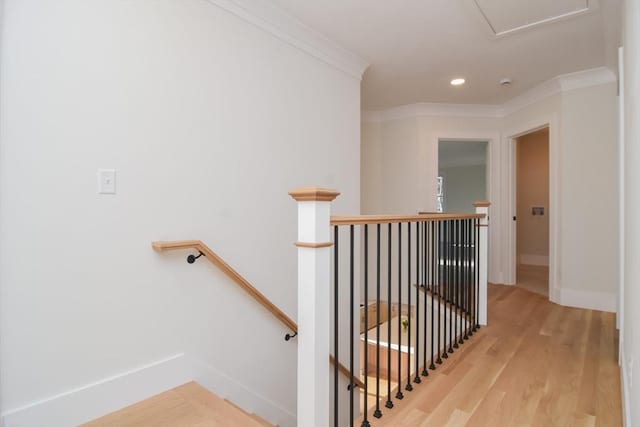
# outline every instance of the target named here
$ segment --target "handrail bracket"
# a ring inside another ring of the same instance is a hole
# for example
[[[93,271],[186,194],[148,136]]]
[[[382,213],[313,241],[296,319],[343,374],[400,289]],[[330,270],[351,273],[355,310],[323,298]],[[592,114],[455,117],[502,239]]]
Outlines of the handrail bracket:
[[[196,260],[202,256],[207,256],[201,251],[199,251],[199,255],[195,256],[196,255],[190,255],[187,257],[187,261],[190,265],[191,264],[195,263]]]

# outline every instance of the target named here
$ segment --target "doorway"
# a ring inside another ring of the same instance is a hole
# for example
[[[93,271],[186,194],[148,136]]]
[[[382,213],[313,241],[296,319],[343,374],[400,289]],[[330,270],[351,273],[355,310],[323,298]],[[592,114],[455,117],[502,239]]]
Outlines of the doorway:
[[[550,193],[549,154],[549,128],[547,127],[520,136],[515,139],[515,202],[516,207],[514,220],[516,220],[516,285],[535,293],[549,297],[549,268],[550,250],[549,239],[550,235],[549,208]]]
[[[487,169],[487,155],[488,141],[454,140],[438,140],[438,172],[437,211],[442,212],[475,212],[474,202],[487,199],[488,178]]]

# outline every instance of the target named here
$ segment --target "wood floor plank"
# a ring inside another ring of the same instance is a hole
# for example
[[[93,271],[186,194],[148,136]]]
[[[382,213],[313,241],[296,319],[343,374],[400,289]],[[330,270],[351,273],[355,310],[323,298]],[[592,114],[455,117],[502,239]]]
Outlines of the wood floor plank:
[[[83,425],[82,427],[226,427],[230,426],[249,427],[262,427],[264,423],[214,395],[204,388],[196,383],[190,382],[95,420]]]
[[[383,418],[371,421],[371,427],[400,426],[538,426],[600,426],[615,427],[622,426],[619,369],[617,364],[615,314],[565,307],[551,303],[545,297],[516,287],[489,285],[489,325],[481,329],[426,380],[414,386],[414,390],[401,401],[394,401],[395,409],[385,411]]]

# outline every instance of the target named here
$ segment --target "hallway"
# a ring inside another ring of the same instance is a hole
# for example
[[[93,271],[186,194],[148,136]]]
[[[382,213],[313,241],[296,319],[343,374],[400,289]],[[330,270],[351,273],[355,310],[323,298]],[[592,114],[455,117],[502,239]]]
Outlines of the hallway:
[[[410,392],[405,392],[405,400],[397,404],[395,410],[372,422],[373,426],[512,426],[621,426],[620,372],[617,363],[617,337],[614,314],[597,311],[563,307],[549,302],[546,298],[518,287],[489,285],[489,325],[480,329],[442,368],[431,373],[428,379]]]
[[[549,266],[539,266],[522,264],[518,264],[516,272],[516,286],[538,294],[548,298],[549,294],[548,284],[549,272]]]

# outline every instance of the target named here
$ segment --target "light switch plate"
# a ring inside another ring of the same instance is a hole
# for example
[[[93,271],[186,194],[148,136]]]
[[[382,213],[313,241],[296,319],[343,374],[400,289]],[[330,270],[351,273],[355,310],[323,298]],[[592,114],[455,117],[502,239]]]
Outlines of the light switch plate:
[[[116,194],[116,173],[115,169],[98,169],[98,194]]]

